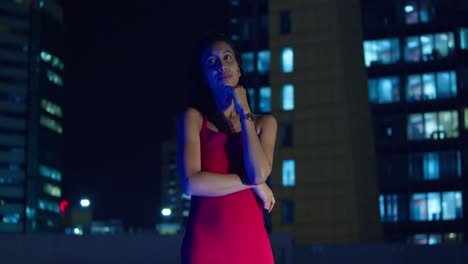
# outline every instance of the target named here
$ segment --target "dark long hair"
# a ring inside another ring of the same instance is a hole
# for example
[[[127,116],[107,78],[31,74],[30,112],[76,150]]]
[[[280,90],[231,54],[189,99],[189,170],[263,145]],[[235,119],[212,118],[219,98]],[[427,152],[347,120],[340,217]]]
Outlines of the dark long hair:
[[[194,48],[192,54],[192,62],[191,73],[193,76],[190,89],[189,91],[188,106],[196,109],[204,115],[211,115],[217,112],[217,109],[212,92],[204,75],[203,69],[201,61],[202,56],[206,49],[218,42],[224,42],[230,45],[234,52],[235,57],[240,69],[241,75],[238,84],[245,87],[246,82],[245,75],[243,70],[241,56],[227,36],[221,33],[207,33],[198,43]]]

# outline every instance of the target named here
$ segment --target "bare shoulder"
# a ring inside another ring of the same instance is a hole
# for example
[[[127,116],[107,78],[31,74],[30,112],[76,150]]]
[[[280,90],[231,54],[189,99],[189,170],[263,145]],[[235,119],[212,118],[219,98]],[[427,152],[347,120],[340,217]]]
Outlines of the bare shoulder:
[[[270,130],[274,130],[276,131],[277,126],[277,122],[274,116],[265,114],[266,115],[256,115],[256,125],[257,131],[262,131],[265,129]]]
[[[201,128],[203,116],[201,112],[198,110],[192,107],[188,107],[182,114],[180,118],[180,120],[184,126],[195,126],[199,128]]]

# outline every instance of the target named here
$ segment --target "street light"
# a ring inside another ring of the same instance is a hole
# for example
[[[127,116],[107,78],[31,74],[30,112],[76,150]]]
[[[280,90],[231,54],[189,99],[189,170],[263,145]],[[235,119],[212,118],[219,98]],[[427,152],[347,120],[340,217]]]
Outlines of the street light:
[[[90,206],[90,200],[86,198],[84,198],[80,200],[80,203],[81,207],[86,208]]]

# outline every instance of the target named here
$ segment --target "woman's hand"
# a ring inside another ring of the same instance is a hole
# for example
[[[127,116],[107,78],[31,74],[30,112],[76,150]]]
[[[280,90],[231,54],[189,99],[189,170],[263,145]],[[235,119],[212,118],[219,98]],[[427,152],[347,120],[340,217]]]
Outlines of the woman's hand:
[[[264,209],[268,211],[269,214],[272,210],[275,204],[275,199],[272,191],[268,186],[266,183],[264,183],[252,188],[253,190],[256,194],[263,202]]]
[[[233,98],[235,107],[238,113],[245,114],[251,112],[250,108],[248,104],[247,95],[247,91],[241,86],[239,85],[233,88]]]

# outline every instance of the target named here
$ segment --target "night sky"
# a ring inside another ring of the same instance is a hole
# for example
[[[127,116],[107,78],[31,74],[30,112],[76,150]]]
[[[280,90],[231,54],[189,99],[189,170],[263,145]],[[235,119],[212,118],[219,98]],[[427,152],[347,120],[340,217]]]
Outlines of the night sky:
[[[122,219],[126,227],[153,228],[159,214],[160,186],[160,141],[174,136],[174,117],[185,99],[187,75],[190,59],[191,46],[202,33],[208,31],[223,31],[228,21],[228,2],[219,0],[197,1],[118,1],[65,1],[65,122],[64,126],[65,140],[65,168],[63,197],[74,204],[82,194],[92,199],[95,220]]]

